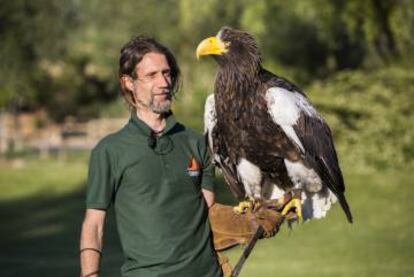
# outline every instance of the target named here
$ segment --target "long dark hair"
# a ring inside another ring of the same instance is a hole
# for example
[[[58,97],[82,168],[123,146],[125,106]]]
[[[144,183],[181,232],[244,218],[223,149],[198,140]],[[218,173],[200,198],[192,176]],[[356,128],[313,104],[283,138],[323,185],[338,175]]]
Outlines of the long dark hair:
[[[180,70],[175,58],[172,53],[168,48],[161,44],[153,38],[141,35],[132,39],[123,46],[120,52],[118,74],[118,78],[122,95],[131,108],[135,107],[135,101],[132,93],[124,84],[121,79],[126,75],[136,79],[137,77],[135,67],[141,61],[145,54],[153,52],[165,55],[171,71],[171,94],[175,95],[180,86]]]

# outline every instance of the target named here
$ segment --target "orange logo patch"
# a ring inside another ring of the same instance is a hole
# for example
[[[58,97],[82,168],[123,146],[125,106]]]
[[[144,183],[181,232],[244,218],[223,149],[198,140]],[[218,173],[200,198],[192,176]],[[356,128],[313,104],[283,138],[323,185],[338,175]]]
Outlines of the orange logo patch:
[[[188,175],[193,177],[194,176],[199,176],[200,174],[200,165],[194,157],[192,157],[189,161],[188,165],[187,170]]]

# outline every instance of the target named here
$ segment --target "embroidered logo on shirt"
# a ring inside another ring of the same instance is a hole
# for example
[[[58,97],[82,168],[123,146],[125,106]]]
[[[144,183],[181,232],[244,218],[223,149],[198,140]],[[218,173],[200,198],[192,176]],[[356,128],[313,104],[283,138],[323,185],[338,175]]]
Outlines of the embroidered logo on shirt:
[[[187,170],[188,175],[192,177],[196,177],[200,175],[200,166],[196,159],[193,156],[189,161],[188,165]]]

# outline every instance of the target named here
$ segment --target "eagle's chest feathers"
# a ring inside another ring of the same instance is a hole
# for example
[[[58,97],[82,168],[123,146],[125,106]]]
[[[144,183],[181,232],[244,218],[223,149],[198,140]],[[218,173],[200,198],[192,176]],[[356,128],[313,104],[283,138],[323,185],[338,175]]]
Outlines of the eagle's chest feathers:
[[[245,78],[237,74],[226,74],[222,73],[219,77],[215,92],[217,117],[218,123],[222,125],[226,125],[226,129],[230,132],[225,132],[225,136],[236,134],[243,140],[247,139],[248,133],[254,132],[254,125],[260,117],[263,121],[263,115],[270,117],[265,112],[266,107],[265,98],[261,95],[257,84],[253,84]]]
[[[216,103],[217,117],[217,121],[221,130],[221,134],[226,141],[231,142],[230,148],[242,149],[249,152],[248,148],[253,148],[263,146],[262,140],[271,134],[264,129],[267,120],[267,125],[272,124],[270,115],[266,111],[266,105],[264,101],[264,98],[259,95],[229,95],[233,93],[223,93],[223,95],[218,95]]]

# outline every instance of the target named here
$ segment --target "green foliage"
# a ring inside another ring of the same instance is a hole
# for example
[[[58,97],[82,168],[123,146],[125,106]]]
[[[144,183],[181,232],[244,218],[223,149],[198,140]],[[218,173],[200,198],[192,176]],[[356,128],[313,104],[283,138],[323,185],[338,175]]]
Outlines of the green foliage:
[[[312,19],[302,14],[297,7],[302,1],[293,3],[286,1],[276,1],[262,0],[250,5],[246,5],[246,9],[242,16],[242,25],[243,29],[253,32],[256,36],[261,46],[266,61],[270,60],[276,62],[284,67],[294,69],[294,78],[298,80],[309,81],[309,77],[319,76],[323,75],[329,54],[327,46],[318,33],[317,27]]]
[[[69,1],[45,0],[39,1],[18,0],[2,2],[0,32],[2,40],[0,74],[0,106],[23,106],[33,109],[45,107],[55,120],[59,121],[70,115],[85,119],[99,115],[99,106],[105,106],[119,95],[116,77],[117,60],[120,47],[134,35],[143,34],[154,36],[173,50],[181,64],[186,94],[182,94],[185,105],[191,105],[194,91],[210,92],[213,78],[212,64],[196,63],[194,53],[197,43],[204,37],[215,34],[221,26],[228,25],[251,32],[257,39],[263,52],[267,67],[304,84],[308,84],[316,78],[327,77],[340,70],[367,67],[374,68],[385,64],[406,63],[413,55],[414,5],[412,1],[374,0],[370,1],[348,0],[317,0],[313,1],[255,0],[226,1],[210,0],[202,2],[198,0],[162,1],[137,0],[113,1]]]
[[[20,100],[19,105],[31,106],[35,104],[36,94],[38,93],[37,82],[43,71],[40,67],[40,63],[44,60],[50,61],[58,59],[63,55],[67,41],[65,39],[67,32],[77,24],[74,1],[67,1],[63,2],[55,0],[32,1],[22,0],[2,2],[0,12],[0,34],[2,46],[0,49],[0,57],[1,61],[0,70],[0,95],[0,105],[5,106],[11,101]]]
[[[414,163],[414,135],[412,131],[414,119],[414,112],[412,108],[414,101],[414,73],[406,67],[392,67],[370,71],[364,70],[343,72],[326,81],[315,82],[308,90],[309,95],[325,116],[333,131],[342,159],[363,169],[376,169],[413,167]]]
[[[101,106],[107,104],[117,98],[118,94],[116,79],[114,78],[110,81],[106,78],[95,73],[94,65],[89,62],[89,58],[74,57],[68,61],[63,61],[53,64],[47,64],[43,67],[49,72],[38,79],[38,85],[41,89],[37,95],[37,101],[47,108],[50,116],[56,121],[63,121],[68,115],[75,116],[80,120],[85,120],[98,116],[101,110]]]

